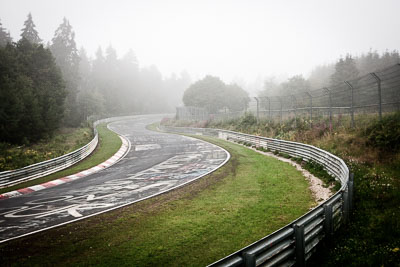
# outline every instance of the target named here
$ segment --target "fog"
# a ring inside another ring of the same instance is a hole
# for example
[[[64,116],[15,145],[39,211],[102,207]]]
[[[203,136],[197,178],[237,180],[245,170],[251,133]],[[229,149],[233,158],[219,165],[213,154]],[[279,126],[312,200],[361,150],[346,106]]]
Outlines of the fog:
[[[280,79],[299,74],[308,75],[316,65],[333,62],[347,53],[356,55],[371,49],[381,51],[398,49],[400,42],[398,12],[400,8],[400,1],[394,0],[367,1],[363,0],[349,1],[342,0],[328,1],[321,0],[303,1],[157,1],[106,1],[0,0],[0,18],[4,28],[9,29],[14,40],[19,40],[19,34],[28,13],[31,12],[38,31],[44,42],[50,41],[56,28],[62,21],[63,17],[67,18],[75,31],[77,46],[85,48],[92,58],[99,45],[106,49],[110,44],[122,55],[132,48],[142,66],[156,65],[164,77],[186,70],[194,80],[208,74],[218,76],[226,82],[238,81],[252,91],[256,89],[255,82],[267,76],[274,76]]]

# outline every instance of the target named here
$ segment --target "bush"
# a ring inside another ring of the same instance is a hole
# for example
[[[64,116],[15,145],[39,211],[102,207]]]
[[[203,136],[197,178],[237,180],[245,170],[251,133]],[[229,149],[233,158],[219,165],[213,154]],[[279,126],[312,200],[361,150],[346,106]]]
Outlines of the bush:
[[[371,125],[365,130],[365,134],[368,140],[367,144],[377,148],[385,151],[396,152],[400,150],[400,112],[385,116],[381,121],[377,121]]]
[[[255,125],[257,123],[257,119],[252,113],[248,112],[247,111],[243,117],[241,117],[240,122],[239,121],[240,126],[245,126],[243,127]]]
[[[289,154],[285,153],[281,152],[283,153],[279,153],[279,156],[283,157],[287,159],[290,159],[291,157]]]

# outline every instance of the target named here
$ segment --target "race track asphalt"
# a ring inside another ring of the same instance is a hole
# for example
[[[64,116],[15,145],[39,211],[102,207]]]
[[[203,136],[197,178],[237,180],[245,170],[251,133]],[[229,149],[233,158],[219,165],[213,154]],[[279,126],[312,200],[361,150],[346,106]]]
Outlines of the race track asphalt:
[[[173,134],[155,132],[147,130],[145,126],[161,119],[160,115],[149,115],[147,116],[138,116],[132,119],[113,122],[108,125],[110,129],[127,138],[131,143],[131,149],[124,158],[114,165],[101,171],[80,179],[54,187],[13,198],[0,200],[0,243],[22,236],[51,228],[95,215],[136,202],[188,183],[216,169],[229,159],[229,154],[223,149],[212,144],[192,138]]]

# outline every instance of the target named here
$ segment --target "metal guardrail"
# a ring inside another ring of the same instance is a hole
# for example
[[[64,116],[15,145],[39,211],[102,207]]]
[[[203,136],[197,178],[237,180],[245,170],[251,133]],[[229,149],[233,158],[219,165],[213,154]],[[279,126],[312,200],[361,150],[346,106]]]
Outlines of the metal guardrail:
[[[293,157],[302,158],[307,161],[314,161],[322,165],[326,171],[341,183],[341,189],[324,202],[309,212],[282,228],[244,248],[208,266],[290,266],[294,265],[301,266],[305,266],[306,262],[315,250],[317,245],[322,239],[330,236],[342,225],[348,221],[350,212],[352,208],[353,190],[353,175],[349,173],[349,169],[343,160],[328,152],[313,146],[300,143],[281,140],[251,135],[224,130],[203,128],[194,128],[172,127],[160,126],[161,130],[172,132],[209,135],[229,140],[246,142],[258,147],[286,153]]]
[[[0,173],[0,188],[11,186],[19,183],[43,177],[67,168],[73,165],[82,160],[92,153],[96,147],[98,143],[98,134],[96,128],[97,125],[101,123],[108,123],[120,120],[127,119],[132,119],[138,116],[122,116],[120,117],[114,117],[98,120],[93,123],[93,127],[95,136],[89,143],[82,147],[74,151],[59,157],[52,159],[27,166],[19,169],[1,172]]]
[[[73,165],[82,160],[92,153],[96,147],[98,143],[98,134],[96,128],[95,128],[100,121],[96,121],[93,127],[95,135],[93,139],[89,143],[82,147],[76,150],[69,153],[56,158],[34,164],[19,169],[1,172],[0,173],[0,188],[11,186],[19,183],[43,177],[67,168]]]

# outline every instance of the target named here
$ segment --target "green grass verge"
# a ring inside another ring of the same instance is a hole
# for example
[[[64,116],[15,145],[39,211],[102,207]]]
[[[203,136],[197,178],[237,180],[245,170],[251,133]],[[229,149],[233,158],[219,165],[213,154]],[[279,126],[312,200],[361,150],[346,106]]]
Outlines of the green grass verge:
[[[0,189],[0,194],[3,193],[23,188],[39,184],[70,175],[88,169],[101,163],[105,161],[114,155],[118,151],[121,146],[122,142],[118,135],[107,128],[106,124],[99,124],[97,128],[99,135],[99,143],[96,149],[92,153],[92,154],[80,162],[66,169],[50,175],[44,177],[29,181],[13,186],[6,188]]]
[[[400,138],[400,112],[385,114],[380,122],[376,114],[355,115],[355,128],[350,128],[349,116],[333,116],[333,128],[331,130],[328,118],[313,118],[313,127],[311,128],[308,122],[301,118],[286,120],[281,123],[262,120],[258,123],[250,116],[219,122],[211,122],[208,127],[240,131],[250,134],[283,139],[310,144],[325,150],[342,158],[354,174],[354,210],[351,215],[349,224],[337,231],[327,242],[323,243],[311,259],[310,266],[400,266]],[[169,125],[174,125],[174,121],[170,121]],[[191,126],[188,122],[185,126]]]
[[[287,224],[308,211],[311,206],[315,204],[312,198],[308,183],[301,173],[289,164],[261,154],[239,145],[216,139],[201,137],[227,149],[231,154],[231,159],[224,166],[213,173],[183,187],[153,198],[107,213],[82,221],[16,240],[0,245],[0,254],[4,256],[2,264],[31,265],[84,266],[89,265],[112,266],[203,266],[213,262],[257,240]]]

